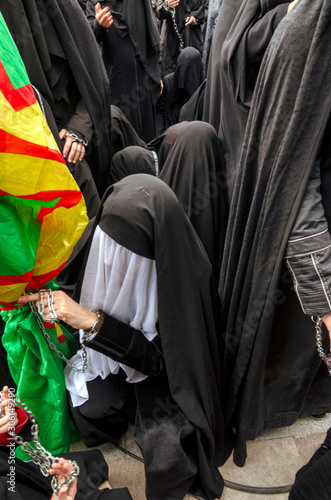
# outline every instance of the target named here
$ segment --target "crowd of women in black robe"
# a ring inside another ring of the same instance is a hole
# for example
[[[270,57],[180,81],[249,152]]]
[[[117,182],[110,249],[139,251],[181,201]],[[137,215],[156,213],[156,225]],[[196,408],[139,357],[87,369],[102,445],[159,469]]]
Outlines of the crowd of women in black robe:
[[[313,322],[302,311],[284,257],[290,232],[300,207],[315,158],[322,158],[322,185],[324,210],[330,227],[330,150],[328,138],[330,130],[330,39],[331,9],[326,0],[317,0],[313,9],[308,0],[290,3],[283,0],[215,0],[207,11],[203,1],[181,1],[172,18],[165,2],[157,2],[153,11],[149,0],[135,2],[134,10],[126,0],[76,2],[11,0],[1,10],[17,44],[55,137],[62,128],[69,128],[90,139],[84,160],[68,165],[84,193],[91,218],[96,215],[58,280],[62,288],[79,302],[83,276],[97,224],[120,245],[157,262],[159,330],[166,371],[137,384],[134,394],[116,396],[130,402],[130,411],[116,411],[115,419],[94,419],[71,407],[73,419],[88,446],[119,437],[125,431],[124,420],[136,422],[136,437],[145,459],[148,499],[181,498],[189,491],[209,499],[222,495],[223,482],[216,469],[226,461],[233,449],[235,464],[243,466],[246,459],[246,441],[257,437],[265,429],[290,425],[299,417],[331,411],[330,379],[315,349]],[[167,467],[159,478],[156,465],[162,451],[155,457],[157,434],[149,427],[153,413],[170,404],[171,412],[164,415],[173,435],[184,433],[187,443],[175,445]],[[315,476],[318,499],[329,498],[329,488],[318,490],[321,479],[318,461],[321,456],[327,465],[330,451],[317,454],[298,479],[290,498],[308,499],[308,486]],[[185,231],[175,221],[170,232],[167,224],[169,196],[154,177],[158,177],[171,188],[181,205]],[[113,24],[106,30],[95,20],[95,5],[112,12]],[[167,316],[178,309],[182,299],[182,316],[176,313],[171,336]],[[153,236],[143,214],[142,207],[148,207],[154,229]],[[188,308],[201,309],[201,318],[192,322]],[[192,14],[198,21],[194,28],[185,26],[184,19]],[[202,342],[205,355],[201,359],[191,342]],[[183,394],[188,390],[196,404],[194,412]],[[177,466],[175,454],[189,458],[186,465]],[[112,328],[124,336],[123,324],[119,322]],[[88,125],[80,108],[82,104],[91,119]],[[179,470],[170,480],[169,463]],[[135,231],[134,219],[144,231],[145,237]],[[128,344],[125,360],[134,364]],[[204,51],[202,22],[207,21]],[[102,404],[111,407],[115,400],[105,398]],[[201,277],[207,262],[211,264],[210,272]],[[109,189],[100,205],[100,199],[110,184],[120,182]],[[23,39],[21,23],[31,35]],[[203,407],[207,420],[196,417]],[[298,126],[308,117],[306,129]],[[140,188],[141,199],[132,202]],[[3,377],[10,377],[2,363]],[[139,346],[147,357],[146,344]],[[109,393],[99,380],[98,388]],[[323,449],[329,450],[329,436]],[[197,401],[206,393],[204,404]],[[147,195],[153,193],[154,206]],[[188,291],[196,289],[195,299]]]

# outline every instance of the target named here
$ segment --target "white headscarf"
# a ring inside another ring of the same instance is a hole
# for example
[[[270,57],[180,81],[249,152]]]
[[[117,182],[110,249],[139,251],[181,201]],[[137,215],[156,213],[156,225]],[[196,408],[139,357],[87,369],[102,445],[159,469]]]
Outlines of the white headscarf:
[[[157,334],[156,325],[158,319],[157,296],[157,279],[155,261],[135,254],[117,243],[101,230],[99,225],[95,231],[85,271],[80,301],[81,305],[90,310],[100,310],[144,333],[148,340],[153,340]],[[135,383],[144,380],[146,376],[137,371],[110,358],[92,349],[87,348],[88,369],[83,373],[76,373],[68,365],[65,369],[65,379],[67,388],[71,395],[73,406],[79,406],[89,399],[86,382],[94,379],[99,375],[103,380],[111,373],[116,375],[121,367],[127,375],[127,382]],[[79,350],[71,360],[78,368],[82,368],[82,350]],[[81,329],[80,338],[84,335]]]

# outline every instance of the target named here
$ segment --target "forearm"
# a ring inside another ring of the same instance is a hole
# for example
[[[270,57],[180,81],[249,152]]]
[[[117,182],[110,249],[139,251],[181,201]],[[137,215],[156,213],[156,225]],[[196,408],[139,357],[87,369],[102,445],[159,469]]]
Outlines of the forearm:
[[[319,315],[323,316],[331,312],[331,239],[325,215],[320,192],[320,185],[319,164],[316,163],[306,191],[304,199],[292,231],[287,247],[285,260],[292,274],[295,289],[304,313],[313,316]]]

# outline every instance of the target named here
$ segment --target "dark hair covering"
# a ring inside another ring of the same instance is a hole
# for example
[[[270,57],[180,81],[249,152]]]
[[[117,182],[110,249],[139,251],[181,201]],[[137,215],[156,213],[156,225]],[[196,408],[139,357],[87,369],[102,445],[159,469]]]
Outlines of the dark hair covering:
[[[144,173],[155,176],[157,171],[157,163],[152,151],[137,146],[130,146],[115,154],[112,160],[111,167],[111,173],[112,179],[116,182],[129,175],[140,173]]]
[[[201,56],[199,51],[192,47],[186,47],[180,54],[177,60],[176,68],[174,73],[167,75],[166,79],[169,79],[169,84],[166,95],[165,116],[166,128],[179,122],[179,116],[181,108],[189,99],[202,83],[203,79],[203,68]]]
[[[112,134],[111,138],[112,142],[112,149],[113,155],[129,146],[138,146],[147,149],[146,143],[140,138],[135,130],[120,108],[114,105],[111,105],[111,126]]]
[[[225,404],[227,423],[235,425],[237,441],[233,460],[242,466],[246,457],[245,440],[254,438],[265,428],[289,425],[297,418],[315,412],[330,411],[331,399],[329,378],[314,348],[313,337],[313,325],[309,317],[303,314],[296,295],[290,288],[292,280],[283,269],[286,246],[303,199],[312,168],[321,153],[321,146],[331,114],[331,4],[329,0],[300,0],[279,25],[264,57],[255,89],[244,141],[239,173],[231,206],[219,289],[222,305],[222,328],[226,346],[223,377],[227,388]]]
[[[166,160],[171,147],[174,140],[178,132],[178,131],[188,122],[184,121],[171,126],[168,128],[161,134],[153,140],[147,144],[149,150],[155,151],[158,157],[159,167],[159,171],[161,171]]]
[[[76,270],[75,261],[79,255],[81,271],[75,288],[74,299],[79,300],[81,285],[94,230],[98,223],[102,230],[118,243],[136,254],[155,260],[157,276],[159,331],[171,395],[180,409],[196,429],[196,449],[198,469],[197,480],[201,484],[207,499],[220,498],[223,487],[223,480],[217,469],[228,457],[224,445],[224,432],[220,400],[220,376],[219,355],[215,329],[214,310],[215,291],[210,263],[203,247],[174,193],[164,182],[150,175],[137,174],[123,179],[109,188],[105,194],[100,207],[100,211],[82,244],[84,258],[78,249],[74,258],[74,274]],[[67,267],[66,278],[70,281],[71,258]]]
[[[47,100],[52,109],[56,99],[68,98],[66,94],[69,82],[73,79],[88,112],[93,122],[94,130],[94,135],[91,141],[96,154],[91,169],[98,188],[101,192],[106,188],[105,179],[109,172],[111,150],[110,145],[110,113],[109,84],[102,59],[94,36],[83,12],[76,0],[7,0],[1,3],[1,11],[23,59],[30,81],[42,94]]]

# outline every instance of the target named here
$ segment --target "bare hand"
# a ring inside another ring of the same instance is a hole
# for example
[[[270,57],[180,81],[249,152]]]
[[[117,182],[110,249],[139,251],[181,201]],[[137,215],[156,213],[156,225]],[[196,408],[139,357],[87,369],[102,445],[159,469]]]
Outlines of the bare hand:
[[[109,11],[109,7],[105,7],[104,9],[101,9],[101,6],[99,2],[95,5],[95,16],[96,20],[100,26],[107,29],[108,28],[113,24],[113,18],[111,12]]]
[[[15,409],[15,403],[11,397],[10,399],[8,386],[3,387],[3,393],[2,400],[0,404],[0,408],[4,408],[4,417],[0,419],[0,434],[4,434],[9,432],[9,430],[13,430],[17,425],[18,421],[17,416]]]
[[[161,90],[159,95],[161,95],[163,93],[164,87],[163,80],[160,80],[160,82]]]
[[[323,319],[323,321],[328,331],[330,339],[330,353],[331,351],[331,314],[327,314]]]
[[[191,25],[193,26],[197,24],[197,21],[195,17],[194,16],[190,16],[185,19],[185,26]]]
[[[180,0],[168,0],[168,4],[169,8],[174,8],[178,6]]]
[[[85,155],[85,146],[70,136],[65,137],[65,133],[69,133],[66,129],[62,129],[59,134],[60,138],[61,139],[65,138],[65,143],[62,154],[65,159],[69,152],[68,162],[72,163],[76,163],[78,160],[82,161]]]
[[[58,463],[53,463],[50,470],[48,471],[50,475],[57,475],[58,477],[59,483],[61,483],[68,479],[71,472],[72,472],[73,468],[72,464],[71,464],[63,458],[60,459]],[[74,500],[77,492],[77,478],[76,476],[73,482],[68,489],[67,486],[60,489],[60,490],[57,496],[54,492],[51,499],[52,500],[59,500],[57,499],[66,500]]]
[[[54,298],[53,307],[57,315],[58,319],[63,321],[75,329],[82,329],[87,330],[91,329],[97,319],[97,314],[85,308],[73,300],[68,295],[61,291],[52,292]],[[40,302],[40,297],[39,293],[33,293],[35,294],[21,296],[18,300],[22,305],[31,302],[36,302],[37,307]],[[44,314],[49,320],[51,316],[48,306],[47,292],[43,297],[44,309]]]
[[[299,0],[294,0],[289,4],[287,12],[288,14],[290,11],[294,6],[297,2]]]

